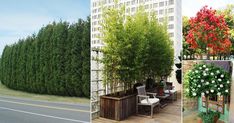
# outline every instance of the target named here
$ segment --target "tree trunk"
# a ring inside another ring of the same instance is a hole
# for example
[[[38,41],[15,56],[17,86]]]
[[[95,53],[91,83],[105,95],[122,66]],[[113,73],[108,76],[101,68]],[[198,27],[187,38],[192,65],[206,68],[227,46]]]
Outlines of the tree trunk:
[[[207,53],[207,60],[210,60],[210,55],[211,54]]]
[[[204,96],[206,97],[206,114],[208,114],[208,96]]]
[[[203,58],[202,54],[198,55],[200,56],[200,60],[204,59]]]

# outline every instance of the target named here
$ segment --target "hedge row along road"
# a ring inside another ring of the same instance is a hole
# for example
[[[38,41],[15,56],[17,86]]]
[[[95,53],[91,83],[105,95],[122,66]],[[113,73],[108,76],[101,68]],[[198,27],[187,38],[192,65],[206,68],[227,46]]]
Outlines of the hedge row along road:
[[[79,19],[77,23],[70,24],[67,22],[54,22],[45,26],[40,29],[38,33],[28,37],[24,39],[21,39],[16,43],[12,45],[6,46],[1,57],[0,64],[0,75],[1,83],[12,89],[35,93],[43,94],[47,94],[67,96],[90,97],[90,19],[88,16],[87,20]]]

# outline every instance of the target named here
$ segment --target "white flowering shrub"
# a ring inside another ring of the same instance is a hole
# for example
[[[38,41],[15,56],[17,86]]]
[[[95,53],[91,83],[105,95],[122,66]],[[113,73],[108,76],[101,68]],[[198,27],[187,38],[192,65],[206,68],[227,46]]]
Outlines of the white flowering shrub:
[[[200,63],[202,64],[198,64],[194,65],[193,69],[188,71],[188,89],[187,89],[189,98],[190,97],[198,97],[202,95],[207,96],[215,96],[224,95],[226,96],[230,94],[230,84],[231,86],[230,74],[223,69],[214,65],[215,64],[208,64]]]

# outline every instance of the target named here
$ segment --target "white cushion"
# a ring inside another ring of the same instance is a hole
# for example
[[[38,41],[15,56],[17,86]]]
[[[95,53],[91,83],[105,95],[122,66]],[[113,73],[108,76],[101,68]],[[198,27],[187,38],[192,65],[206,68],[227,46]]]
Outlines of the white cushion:
[[[174,90],[165,90],[164,89],[164,93],[169,93],[169,92],[170,91],[170,93],[174,93],[177,91],[173,89]]]
[[[153,104],[159,102],[159,99],[157,98],[148,98],[148,101],[147,100],[147,99],[145,99],[141,100],[141,103],[143,104],[147,104],[151,103],[149,104]],[[149,101],[149,103],[148,102]]]

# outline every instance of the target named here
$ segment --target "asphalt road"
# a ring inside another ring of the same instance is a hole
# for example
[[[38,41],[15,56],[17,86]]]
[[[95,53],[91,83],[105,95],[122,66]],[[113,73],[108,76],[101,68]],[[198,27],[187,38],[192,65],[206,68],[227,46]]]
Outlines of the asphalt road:
[[[90,105],[80,104],[59,103],[55,102],[39,101],[27,99],[23,99],[17,98],[12,97],[0,96],[0,123],[86,123],[90,122]]]

